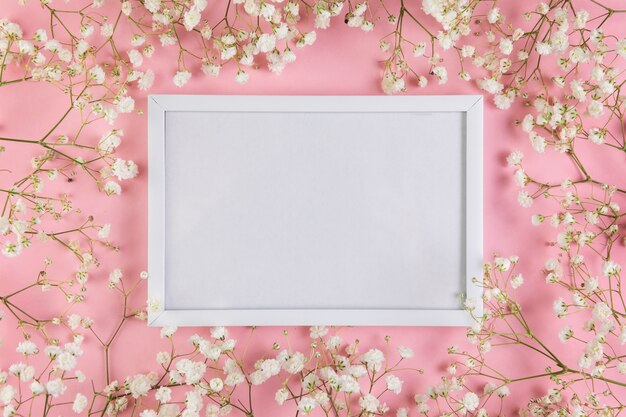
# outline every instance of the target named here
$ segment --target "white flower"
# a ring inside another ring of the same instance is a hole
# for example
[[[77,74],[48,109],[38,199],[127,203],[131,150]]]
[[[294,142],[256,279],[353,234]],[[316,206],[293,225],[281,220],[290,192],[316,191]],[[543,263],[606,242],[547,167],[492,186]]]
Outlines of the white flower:
[[[566,315],[567,310],[567,306],[563,298],[559,298],[554,302],[553,307],[553,309],[556,315],[560,318]]]
[[[589,57],[588,49],[579,47],[575,47],[570,50],[570,60],[574,63],[579,63],[588,61]]]
[[[161,386],[157,391],[155,395],[155,399],[160,402],[162,403],[166,403],[170,402],[172,390],[169,387]]]
[[[600,82],[598,86],[600,90],[604,95],[608,95],[612,94],[615,90],[615,86],[612,81],[604,80]]]
[[[531,132],[535,124],[534,123],[533,116],[530,114],[526,114],[521,123],[522,130],[527,133]]]
[[[607,260],[609,261],[604,262],[602,271],[604,276],[609,278],[612,277],[619,275],[621,271],[621,266],[613,261],[611,260]]]
[[[61,395],[65,392],[67,388],[63,382],[60,378],[56,378],[49,381],[45,385],[47,393],[53,397],[57,397]]]
[[[176,369],[180,374],[184,376],[186,384],[191,385],[196,384],[200,382],[206,371],[207,367],[205,363],[200,361],[196,362],[185,358],[180,360],[176,364]]]
[[[616,42],[616,44],[615,49],[617,54],[623,58],[626,58],[626,38],[623,38]]]
[[[20,381],[27,382],[31,380],[34,376],[35,371],[33,367],[20,362],[15,364],[10,365],[9,370],[11,374],[19,377]],[[2,381],[6,381],[6,377],[0,374],[0,383],[4,383]]]
[[[606,130],[604,129],[600,129],[596,127],[592,127],[589,131],[589,135],[588,136],[589,140],[598,145],[602,145],[604,142],[604,138],[606,135]]]
[[[541,55],[547,55],[551,53],[552,52],[552,48],[550,44],[546,42],[538,42],[535,48],[538,54]]]
[[[209,386],[211,390],[218,393],[222,391],[224,385],[223,381],[220,378],[217,377],[213,378],[209,381]]]
[[[378,409],[380,403],[377,397],[371,394],[366,394],[359,399],[359,404],[363,410],[369,413],[375,413],[379,410]]]
[[[36,396],[44,393],[45,389],[44,385],[40,383],[40,382],[35,380],[31,383],[30,387],[29,387],[32,393]]]
[[[149,69],[139,78],[138,84],[137,84],[139,89],[143,91],[147,90],[151,88],[154,82],[155,76],[153,71]]]
[[[573,331],[571,326],[567,325],[559,331],[559,338],[562,343],[564,343],[568,340],[573,337]]]
[[[539,153],[543,153],[545,150],[547,143],[547,141],[543,137],[539,135],[534,132],[530,132],[530,135],[529,135],[531,143],[533,149]]]
[[[510,55],[513,49],[513,42],[508,38],[503,38],[500,40],[499,47],[500,51],[505,55]]]
[[[161,329],[160,334],[161,338],[170,338],[174,335],[178,328],[175,326],[165,326]]]
[[[296,46],[301,48],[305,46],[309,46],[313,44],[316,40],[316,32],[314,31],[313,31],[305,33],[296,43]]]
[[[491,94],[499,94],[502,90],[504,86],[502,84],[495,80],[491,78],[483,78],[485,79],[481,79],[477,80],[478,87],[486,91]]]
[[[271,34],[263,33],[258,38],[256,43],[256,47],[260,52],[265,53],[272,51],[275,47],[276,43],[276,37]]]
[[[148,375],[140,374],[135,375],[127,377],[125,384],[126,392],[131,393],[132,397],[136,399],[142,396],[146,396],[148,392],[152,387],[152,383],[151,379]]]
[[[276,11],[276,9],[274,5],[269,3],[263,2],[262,4],[259,12],[260,16],[264,17],[267,21],[271,21],[271,20],[273,16]]]
[[[360,357],[360,361],[370,370],[375,371],[379,371],[382,363],[384,359],[384,354],[380,350],[376,349],[371,349]]]
[[[6,406],[7,405],[14,399],[17,393],[16,389],[11,385],[6,385],[1,388],[0,389],[0,403]]]
[[[310,413],[314,410],[317,405],[317,401],[311,397],[306,396],[302,398],[301,398],[298,404],[298,409],[305,414],[309,414]]]
[[[122,159],[117,158],[111,167],[111,173],[119,179],[117,180],[124,180],[131,179],[137,176],[138,172],[138,167],[134,162],[130,160],[126,161]]]
[[[276,402],[280,405],[283,405],[286,400],[287,400],[289,396],[289,391],[285,388],[281,388],[276,392],[275,397]]]
[[[593,312],[592,310],[592,315],[595,320],[599,322],[604,322],[610,319],[613,313],[610,307],[606,303],[602,302],[597,302],[594,307]]]
[[[96,84],[101,84],[103,83],[105,79],[105,75],[104,71],[100,66],[96,65],[90,69],[89,74],[90,79]]]
[[[133,49],[128,52],[129,59],[131,64],[136,68],[142,65],[143,61],[143,57],[141,53],[137,50]]]
[[[416,44],[413,50],[413,53],[415,57],[420,57],[425,54],[426,48],[426,43],[424,42],[420,42]]]
[[[329,329],[325,326],[312,326],[310,329],[310,337],[313,339],[319,339],[328,334]]]
[[[514,175],[515,181],[518,186],[522,188],[525,187],[528,181],[528,178],[526,174],[522,168],[521,168],[516,171]]]
[[[195,26],[197,26],[200,21],[201,17],[200,9],[199,11],[196,7],[192,7],[184,13],[183,21],[185,29],[189,31],[193,30]]]
[[[473,57],[475,53],[475,47],[471,45],[464,45],[461,49],[461,55],[464,59],[465,58]]]
[[[515,166],[520,165],[523,159],[524,154],[520,151],[514,151],[509,154],[507,158],[507,162],[509,166]]]
[[[351,27],[356,28],[354,27],[359,27],[363,24],[364,20],[364,17],[360,15],[356,15],[352,14],[354,15],[349,16],[347,22],[348,26]]]
[[[395,74],[391,73],[386,73],[383,77],[381,84],[383,91],[387,94],[393,94],[399,92],[405,91],[405,83],[404,79],[400,78],[396,78]]]
[[[214,404],[208,404],[206,408],[206,417],[217,417],[223,415],[224,415],[224,413],[220,407],[218,405]],[[164,417],[176,417],[179,411],[177,410],[170,416],[161,416]]]
[[[404,346],[399,346],[398,349],[399,355],[400,353],[401,358],[412,358],[414,355],[414,353],[412,349]]]
[[[178,71],[173,78],[173,82],[175,86],[179,87],[179,88],[185,85],[189,81],[191,77],[191,73],[190,72],[185,70],[186,71]]]
[[[500,18],[500,9],[497,7],[492,7],[494,8],[490,9],[487,15],[487,19],[490,24],[495,24]]]
[[[589,12],[583,9],[580,9],[576,11],[574,22],[575,24],[578,29],[584,29],[587,23],[589,16]]]
[[[128,113],[133,111],[135,104],[135,102],[133,98],[129,96],[125,96],[121,98],[120,98],[117,104],[117,110],[121,113]]]
[[[509,95],[505,94],[499,94],[494,97],[494,103],[496,107],[502,110],[504,110],[509,109],[513,101],[511,97]]]
[[[292,354],[285,350],[284,350],[277,356],[277,360],[281,363],[282,368],[288,373],[295,374],[301,371],[304,367],[306,359],[304,355],[300,352],[296,352]]]
[[[582,102],[586,100],[586,93],[585,89],[581,80],[572,80],[570,83],[570,87],[572,91],[572,95],[580,102]]]
[[[543,222],[546,218],[547,217],[542,214],[533,214],[530,221],[531,222],[533,226],[538,226],[543,223]]]
[[[86,407],[88,403],[88,401],[87,397],[82,394],[78,393],[77,393],[72,406],[72,410],[76,413],[78,414],[82,412]]]
[[[531,196],[525,191],[520,191],[518,195],[518,202],[522,208],[528,208],[532,206],[533,202],[533,200]]]
[[[238,70],[235,77],[235,81],[240,84],[245,84],[249,79],[249,75],[246,71],[242,70]]]
[[[111,226],[110,224],[105,224],[101,226],[97,234],[99,239],[105,239],[109,237]]]
[[[77,314],[71,314],[67,319],[67,323],[70,328],[70,329],[75,330],[79,328],[80,326],[81,320],[81,316]],[[62,353],[60,352],[56,354],[57,357]]]
[[[47,356],[51,359],[55,359],[61,352],[61,348],[55,345],[50,345],[45,348],[44,352],[46,356]]]
[[[395,394],[399,394],[400,393],[402,389],[403,381],[401,380],[397,377],[393,375],[388,375],[386,378],[386,385],[388,390],[394,392]]]
[[[113,181],[108,181],[104,186],[104,190],[106,194],[111,195],[115,194],[116,195],[120,195],[121,193],[121,186],[115,182]]]
[[[197,416],[197,413],[202,409],[203,405],[202,395],[199,391],[193,390],[195,391],[187,391],[185,401],[186,409],[185,411],[193,413],[192,415]]]
[[[399,408],[396,413],[396,417],[409,417],[409,409],[405,407],[401,407],[403,408]]]
[[[144,5],[148,11],[152,13],[156,13],[160,8],[161,4],[161,0],[145,0]]]
[[[520,287],[523,284],[524,280],[522,274],[518,274],[511,279],[511,284],[512,288],[516,289]]]
[[[316,12],[315,23],[315,28],[318,29],[327,29],[330,25],[330,21],[331,15],[330,11],[326,10],[320,10]]]
[[[228,332],[226,328],[224,327],[213,327],[210,332],[211,336],[215,339],[220,339],[222,340],[228,337]]]
[[[360,391],[360,386],[357,380],[353,376],[349,375],[340,375],[337,380],[337,383],[339,387],[340,391],[348,393],[354,393]]]
[[[147,308],[149,312],[158,312],[162,310],[162,305],[159,299],[155,298],[149,298],[147,301]]]
[[[55,361],[56,367],[61,370],[66,371],[73,369],[76,365],[77,361],[74,355],[69,352],[61,352],[57,357]]]
[[[114,129],[103,134],[98,144],[98,151],[105,153],[110,153],[114,151],[121,143],[121,138],[125,133],[121,130]]]
[[[210,343],[207,341],[202,341],[199,345],[199,352],[204,356],[209,359],[213,360],[217,360],[222,353],[222,349],[218,345]]]
[[[590,294],[597,290],[599,284],[598,277],[590,277],[586,279],[584,283],[585,291],[588,294]]]
[[[37,354],[39,351],[38,347],[32,341],[28,340],[27,341],[23,341],[18,343],[16,350],[19,353],[21,353],[27,356]]]
[[[500,387],[496,390],[496,394],[501,398],[502,398],[506,397],[510,395],[510,390],[508,386],[505,385]]]
[[[505,272],[509,270],[511,266],[511,262],[508,258],[500,257],[496,257],[494,260],[494,264],[496,268],[497,269],[502,272]]]
[[[338,349],[343,343],[343,339],[339,336],[335,335],[335,336],[330,337],[327,342],[328,347],[332,349]]]
[[[474,411],[479,405],[479,398],[475,393],[471,392],[467,392],[464,396],[462,402],[463,405],[466,410],[470,411]]]
[[[202,70],[206,75],[210,75],[215,77],[219,75],[221,67],[219,65],[211,64],[213,63],[209,63],[202,66]]]
[[[454,44],[454,42],[450,34],[439,31],[437,38],[438,38],[439,44],[441,46],[443,50],[447,50],[451,48]]]
[[[593,100],[588,104],[587,109],[587,113],[592,117],[597,117],[603,114],[604,110],[604,104],[596,100]]]
[[[569,45],[569,39],[567,33],[559,30],[559,31],[554,32],[550,38],[550,44],[552,52],[560,53],[564,53],[567,49]]]
[[[432,72],[436,77],[438,80],[438,84],[445,84],[448,80],[447,70],[445,67],[441,66],[435,66],[432,70]]]
[[[364,14],[367,9],[367,3],[363,2],[361,3],[356,3],[356,5],[354,7],[353,14],[359,16]]]

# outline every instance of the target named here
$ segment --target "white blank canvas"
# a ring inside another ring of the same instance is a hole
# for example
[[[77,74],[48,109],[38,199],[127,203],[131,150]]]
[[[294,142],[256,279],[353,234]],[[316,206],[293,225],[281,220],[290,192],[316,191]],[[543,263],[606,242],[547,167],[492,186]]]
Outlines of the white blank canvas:
[[[464,114],[459,112],[439,113],[391,113],[362,115],[358,113],[223,113],[171,112],[166,115],[166,253],[185,247],[166,264],[166,309],[265,308],[456,308],[465,285],[463,249]]]
[[[164,311],[178,317],[174,324],[311,324],[318,312],[360,311],[366,316],[363,323],[337,318],[338,324],[383,324],[377,320],[365,321],[377,312],[425,311],[461,311],[462,296],[468,292],[467,259],[467,111],[453,111],[367,111],[346,109],[329,111],[263,111],[234,108],[205,111],[188,107],[163,111],[163,188],[164,224],[162,299]],[[283,323],[285,312],[300,311],[300,321]],[[269,320],[258,312],[276,312],[274,320]]]

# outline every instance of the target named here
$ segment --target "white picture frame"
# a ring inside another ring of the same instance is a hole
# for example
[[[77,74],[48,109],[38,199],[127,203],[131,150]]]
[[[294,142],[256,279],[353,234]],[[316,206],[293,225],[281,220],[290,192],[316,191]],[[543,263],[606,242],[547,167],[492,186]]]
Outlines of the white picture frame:
[[[148,310],[148,322],[150,326],[335,325],[434,326],[466,326],[472,322],[461,301],[465,296],[476,301],[475,315],[482,312],[482,288],[472,280],[481,280],[483,253],[483,97],[478,95],[423,96],[259,96],[151,95],[148,99],[149,188],[148,199],[148,297],[156,307]],[[321,209],[310,210],[304,222],[298,216],[309,208],[307,196],[325,174],[324,191],[338,187],[322,199],[331,209],[317,220],[341,219],[328,233],[334,238],[319,237],[311,231],[324,230],[325,224],[310,223]],[[271,255],[284,253],[286,241],[294,251],[313,247],[319,259],[303,262],[300,270],[313,275],[298,282],[298,256],[286,256],[274,262]],[[396,259],[384,243],[391,235],[408,266],[398,268],[371,254],[378,250]],[[340,163],[334,165],[323,159],[337,147],[337,159],[345,161],[360,151],[354,174]],[[402,209],[405,195],[428,216],[423,219]],[[331,288],[318,289],[315,277],[321,276],[320,287],[339,282],[345,295],[324,297],[320,294],[334,294]],[[272,237],[253,244],[249,224],[260,224],[259,230]],[[459,272],[459,277],[432,274],[434,262]],[[310,158],[322,175],[299,173]],[[454,220],[433,216],[432,204],[441,204],[441,211],[451,213]],[[250,193],[258,197],[248,210],[239,210],[239,200],[247,200]],[[364,255],[345,267],[346,248]],[[410,185],[406,193],[386,190],[399,181]],[[258,275],[233,280],[229,271],[230,266],[240,274]],[[359,212],[363,201],[372,206],[373,214]],[[272,212],[286,204],[294,210],[279,215]],[[333,275],[336,264],[339,271],[354,271],[355,276]],[[371,296],[359,297],[347,288],[358,288]],[[429,251],[439,245],[450,248],[450,253]],[[432,232],[446,229],[447,243]],[[358,259],[374,259],[367,268],[360,266]],[[291,215],[294,223],[283,227],[281,220]],[[342,203],[333,203],[333,196],[348,195]],[[287,170],[278,175],[271,168],[277,165]],[[310,293],[312,297],[300,299],[293,294]],[[354,218],[359,224],[341,229]],[[268,181],[255,181],[259,175],[268,175]],[[428,176],[417,170],[425,166],[429,167]],[[452,301],[451,285],[459,286]],[[229,175],[234,172],[232,183],[246,185],[233,188]],[[375,173],[369,172],[368,164],[378,167]],[[397,224],[406,216],[408,227]],[[279,184],[283,191],[277,192],[271,184]],[[250,256],[257,248],[263,256]],[[402,270],[394,283],[394,270]],[[286,293],[294,285],[300,292]],[[388,206],[390,221],[383,219]],[[375,179],[390,176],[387,183]],[[416,218],[423,228],[415,230]],[[334,239],[342,240],[330,250]],[[237,258],[240,249],[248,255]],[[290,181],[304,181],[292,187]],[[298,232],[301,223],[307,232]],[[271,200],[258,202],[270,194]]]

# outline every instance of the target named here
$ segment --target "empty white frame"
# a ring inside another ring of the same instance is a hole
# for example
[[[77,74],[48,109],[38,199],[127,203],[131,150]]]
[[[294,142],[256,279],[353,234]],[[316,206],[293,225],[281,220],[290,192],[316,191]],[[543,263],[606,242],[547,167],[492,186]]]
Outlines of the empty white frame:
[[[482,96],[241,96],[151,95],[149,99],[149,297],[159,308],[149,312],[149,325],[376,325],[463,326],[471,322],[462,306],[463,296],[475,299],[481,312],[481,289],[471,281],[482,276]]]

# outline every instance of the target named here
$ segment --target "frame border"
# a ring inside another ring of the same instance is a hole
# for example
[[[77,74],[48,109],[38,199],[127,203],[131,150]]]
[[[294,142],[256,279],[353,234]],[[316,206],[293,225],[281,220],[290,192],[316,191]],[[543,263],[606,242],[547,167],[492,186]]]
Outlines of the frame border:
[[[465,245],[466,297],[475,301],[476,307],[473,313],[477,318],[483,314],[482,287],[478,284],[482,279],[483,237],[483,95],[387,96],[234,96],[212,95],[148,95],[148,226],[148,298],[159,302],[159,310],[148,309],[148,326],[211,326],[215,325],[238,326],[354,325],[363,326],[471,326],[473,319],[459,304],[459,309],[221,309],[197,310],[165,310],[163,304],[165,297],[165,196],[164,184],[165,162],[165,133],[166,111],[221,112],[465,112],[465,209]]]

